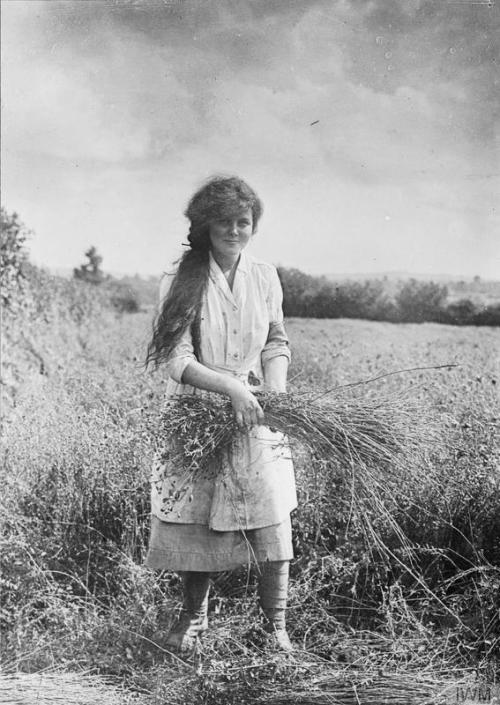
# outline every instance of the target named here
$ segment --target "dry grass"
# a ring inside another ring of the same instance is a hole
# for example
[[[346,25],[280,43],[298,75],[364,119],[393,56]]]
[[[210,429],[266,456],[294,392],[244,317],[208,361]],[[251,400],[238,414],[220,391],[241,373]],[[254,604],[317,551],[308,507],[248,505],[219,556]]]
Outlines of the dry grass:
[[[399,368],[461,362],[460,370],[415,373],[407,381],[423,404],[414,415],[415,403],[401,396],[401,378],[391,377],[361,388],[358,398],[335,394],[317,404],[349,407],[353,419],[356,404],[375,410],[389,400],[384,437],[398,441],[383,449],[380,466],[372,466],[374,427],[368,419],[366,452],[337,438],[342,457],[332,462],[316,457],[313,470],[309,451],[296,458],[300,504],[293,517],[295,549],[290,588],[289,631],[299,650],[292,662],[283,662],[248,635],[257,618],[252,583],[246,600],[246,570],[220,576],[215,582],[210,609],[211,627],[197,661],[183,665],[150,643],[159,623],[159,604],[172,616],[180,602],[179,581],[172,575],[155,577],[141,566],[148,528],[148,474],[154,450],[150,433],[163,401],[163,374],[145,375],[134,360],[144,349],[150,317],[79,316],[72,324],[66,313],[67,301],[61,299],[59,309],[35,323],[20,316],[8,321],[7,338],[16,345],[4,360],[8,396],[1,477],[6,518],[2,571],[4,653],[14,670],[33,672],[34,676],[10,676],[10,698],[34,694],[43,703],[35,682],[46,684],[46,693],[71,704],[70,693],[81,693],[73,675],[68,675],[68,692],[42,672],[46,667],[105,674],[130,689],[121,702],[220,705],[260,702],[332,703],[340,695],[345,702],[421,702],[474,667],[494,678],[499,645],[498,601],[500,592],[498,543],[492,538],[498,525],[498,474],[494,469],[498,412],[497,373],[498,331],[340,321],[289,321],[294,356],[291,377],[302,390],[320,390]],[[102,695],[85,693],[89,703],[123,695],[97,676],[81,676],[86,686],[103,687]],[[436,417],[444,443],[427,442],[419,430],[428,420],[420,409],[429,409],[431,425]],[[390,521],[400,528],[414,551],[409,554]],[[421,463],[415,436],[430,454]],[[390,552],[382,555],[376,540],[382,541]],[[378,636],[367,639],[366,629]]]
[[[200,648],[187,659],[184,670],[174,665],[168,653],[164,653],[165,669],[155,685],[154,696],[169,705],[184,705],[188,702],[207,704],[266,703],[308,705],[439,705],[450,702],[460,684],[473,680],[473,674],[445,669],[437,653],[441,644],[430,644],[421,639],[402,640],[396,645],[382,640],[378,634],[339,634],[337,638],[338,661],[326,660],[306,650],[297,649],[294,653],[285,655],[267,651],[259,640],[256,629],[246,633],[244,642],[230,619],[225,626],[216,628]],[[415,660],[411,665],[398,657],[397,650],[415,651]],[[225,650],[218,642],[226,643]]]
[[[0,675],[0,701],[6,705],[89,705],[94,702],[103,705],[125,705],[133,702],[131,694],[126,694],[124,690],[112,685],[108,680],[98,676],[81,673],[53,672],[43,672],[39,673],[16,673]]]

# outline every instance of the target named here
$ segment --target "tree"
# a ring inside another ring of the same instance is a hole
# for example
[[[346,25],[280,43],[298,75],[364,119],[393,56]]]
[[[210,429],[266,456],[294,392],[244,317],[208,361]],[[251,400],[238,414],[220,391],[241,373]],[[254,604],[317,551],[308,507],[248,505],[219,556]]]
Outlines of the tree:
[[[458,301],[450,304],[446,307],[446,316],[447,322],[457,325],[473,325],[478,309],[474,302],[469,299],[462,299]]]
[[[306,315],[317,318],[329,318],[336,317],[334,312],[335,292],[335,288],[333,284],[325,281],[321,286],[314,294],[308,297],[307,304]]]
[[[283,308],[285,316],[314,316],[315,314],[311,312],[312,303],[314,298],[326,281],[324,278],[309,275],[297,269],[290,269],[279,267],[278,272],[281,282],[283,290]]]
[[[3,305],[11,305],[16,292],[21,288],[21,283],[24,277],[23,271],[28,259],[25,244],[30,232],[20,220],[17,213],[10,214],[2,207],[0,211],[0,276],[1,300]]]
[[[438,321],[443,320],[445,302],[448,294],[447,287],[432,282],[420,282],[415,279],[411,279],[403,285],[395,298],[401,320],[407,322]]]
[[[83,264],[78,268],[74,268],[73,274],[76,279],[82,280],[92,284],[101,284],[107,277],[101,269],[101,266],[103,258],[98,254],[97,250],[93,245],[85,252],[85,256],[88,258],[88,262]]]

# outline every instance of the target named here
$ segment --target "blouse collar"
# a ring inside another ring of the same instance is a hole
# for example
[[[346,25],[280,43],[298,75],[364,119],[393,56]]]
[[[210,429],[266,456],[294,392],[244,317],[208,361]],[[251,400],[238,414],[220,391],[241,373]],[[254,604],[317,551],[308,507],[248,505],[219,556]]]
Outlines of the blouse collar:
[[[240,258],[237,266],[236,273],[236,277],[240,273],[248,274],[249,268],[249,259],[244,250],[240,253]],[[209,259],[210,273],[217,279],[220,275],[225,279],[225,278],[220,267],[216,261],[211,251],[209,251]]]
[[[209,257],[210,277],[218,287],[227,300],[234,306],[238,306],[240,300],[242,295],[242,291],[241,286],[244,282],[240,279],[240,275],[247,275],[249,271],[249,261],[247,256],[244,251],[241,252],[240,257],[235,274],[232,291],[230,288],[227,280],[210,250]]]

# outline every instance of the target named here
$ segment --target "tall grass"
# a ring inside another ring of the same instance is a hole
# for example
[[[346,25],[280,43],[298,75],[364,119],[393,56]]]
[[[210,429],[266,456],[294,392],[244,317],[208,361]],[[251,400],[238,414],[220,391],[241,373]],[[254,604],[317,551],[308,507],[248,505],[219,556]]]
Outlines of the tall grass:
[[[294,387],[310,392],[415,364],[461,363],[459,370],[415,373],[406,381],[439,428],[440,443],[430,444],[399,467],[399,482],[391,482],[390,515],[412,546],[403,546],[391,522],[371,517],[391,557],[383,561],[378,546],[350,510],[343,486],[318,465],[312,474],[307,454],[295,456],[300,500],[293,518],[296,559],[292,566],[289,618],[290,634],[302,650],[294,665],[283,666],[266,653],[255,625],[257,614],[252,595],[255,577],[245,569],[216,577],[211,605],[212,625],[195,673],[153,645],[161,607],[173,616],[181,598],[176,576],[153,576],[142,567],[148,531],[148,478],[165,383],[162,373],[145,374],[139,363],[150,324],[147,316],[118,315],[105,300],[95,299],[95,288],[75,287],[41,275],[34,278],[15,310],[4,315],[4,404],[2,466],[2,618],[4,658],[11,669],[34,670],[47,667],[86,668],[123,677],[129,685],[174,703],[192,701],[229,703],[236,692],[244,698],[304,699],[306,686],[315,682],[325,698],[356,671],[372,675],[373,693],[399,686],[401,703],[408,679],[426,676],[436,689],[454,670],[480,667],[491,676],[499,650],[498,602],[500,583],[498,440],[495,350],[498,334],[488,328],[479,333],[449,328],[290,321],[294,360],[291,375]],[[367,401],[399,392],[401,381],[392,376],[369,386]],[[383,684],[372,674],[389,673]]]

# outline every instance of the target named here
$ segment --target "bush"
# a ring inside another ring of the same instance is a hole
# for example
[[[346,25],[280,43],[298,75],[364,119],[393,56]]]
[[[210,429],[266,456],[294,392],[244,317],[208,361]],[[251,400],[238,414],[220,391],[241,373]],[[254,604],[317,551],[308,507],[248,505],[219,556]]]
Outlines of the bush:
[[[457,325],[499,325],[499,306],[489,306],[481,311],[467,298],[446,307],[447,287],[433,282],[424,282],[411,279],[407,282],[401,283],[395,297],[390,292],[387,282],[379,280],[347,281],[336,284],[323,277],[315,277],[304,273],[299,270],[279,268],[278,272],[280,277],[283,289],[283,307],[285,316],[321,318],[350,318],[396,322],[422,322],[426,321],[447,323]]]
[[[84,253],[88,261],[73,270],[73,277],[83,283],[101,287],[105,295],[112,307],[116,309],[119,313],[134,313],[140,310],[139,304],[138,295],[134,288],[125,282],[120,281],[111,276],[104,273],[101,268],[102,258],[98,253],[96,248],[92,246]]]
[[[447,287],[431,282],[420,282],[414,279],[409,279],[400,289],[395,298],[395,301],[399,311],[399,319],[404,322],[422,322],[427,321],[438,322],[443,320],[444,307],[447,296]]]
[[[383,282],[378,280],[368,280],[364,282],[346,282],[337,286],[333,306],[335,317],[350,318],[361,318],[371,320],[393,320],[396,316],[394,303],[389,299]]]
[[[26,285],[23,295],[23,304],[30,316],[35,319],[47,322],[55,320],[56,318],[69,319],[78,324],[82,324],[98,315],[102,311],[110,308],[109,298],[104,290],[81,281],[66,278],[51,274],[45,270],[27,262],[24,269]]]
[[[110,278],[104,286],[107,294],[108,294],[111,305],[120,313],[135,313],[140,310],[138,294],[134,288],[126,283],[112,278]]]
[[[322,287],[328,286],[325,278],[315,277],[304,273],[297,269],[292,269],[278,268],[278,274],[280,278],[283,290],[283,307],[284,315],[288,317],[293,316],[312,316],[310,312],[313,299],[318,294]]]
[[[0,277],[1,299],[3,305],[11,306],[18,297],[18,293],[24,277],[23,270],[27,260],[27,255],[25,247],[27,238],[30,234],[15,212],[10,214],[2,207],[0,211]]]
[[[477,313],[477,306],[469,299],[462,299],[447,306],[445,311],[444,320],[448,323],[456,325],[470,325],[474,324]]]
[[[332,284],[324,282],[314,294],[306,293],[303,298],[305,315],[308,317],[321,318],[333,318],[337,317],[334,313],[335,288]]]
[[[284,316],[323,318],[363,318],[371,320],[394,320],[396,316],[394,303],[390,299],[383,282],[376,280],[361,282],[344,282],[340,284],[336,284],[323,277],[315,277],[304,273],[296,269],[289,269],[279,268],[278,272],[282,284],[284,297],[283,302]]]
[[[481,310],[477,312],[474,318],[474,325],[483,326],[500,326],[500,304],[494,304],[485,307]]]
[[[495,304],[482,307],[468,299],[463,299],[447,306],[443,314],[442,320],[447,323],[455,325],[494,326],[500,326],[500,304]]]

